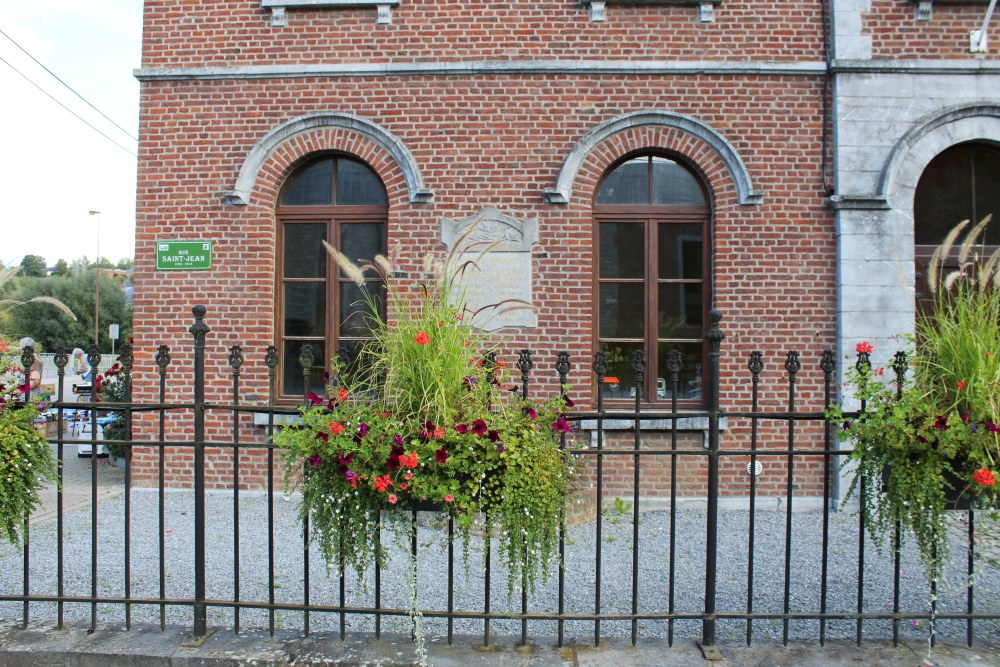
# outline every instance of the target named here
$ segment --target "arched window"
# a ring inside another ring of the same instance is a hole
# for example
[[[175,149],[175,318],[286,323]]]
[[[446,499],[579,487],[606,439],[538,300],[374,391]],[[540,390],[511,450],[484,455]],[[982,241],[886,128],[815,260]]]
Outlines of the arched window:
[[[968,220],[977,223],[990,213],[994,219],[981,238],[987,256],[1000,246],[1000,149],[994,146],[975,143],[966,143],[951,147],[936,156],[925,168],[918,183],[914,200],[914,220],[917,299],[926,301],[929,295],[926,279],[928,263],[936,247],[942,243],[950,230],[961,221]],[[946,262],[947,268],[957,268],[956,252]]]
[[[278,228],[276,334],[279,353],[279,396],[286,399],[301,399],[304,392],[321,388],[321,373],[315,373],[307,387],[298,360],[304,346],[311,346],[317,366],[325,366],[340,347],[354,353],[368,336],[364,315],[366,298],[374,298],[384,305],[382,285],[373,278],[370,289],[362,289],[340,272],[322,244],[324,240],[355,261],[371,261],[376,254],[385,254],[388,202],[385,187],[376,173],[365,164],[345,156],[327,155],[311,161],[298,168],[286,182],[279,196],[276,214]]]
[[[634,398],[637,386],[631,363],[635,350],[645,350],[647,369],[642,394],[645,400],[653,402],[671,399],[670,375],[667,366],[668,352],[676,348],[682,357],[678,399],[702,400],[705,360],[704,332],[710,300],[709,249],[709,204],[700,179],[685,165],[666,156],[646,155],[627,159],[611,168],[599,186],[593,207],[598,247],[595,254],[597,346],[605,352],[609,367],[604,386],[600,388],[606,398]]]

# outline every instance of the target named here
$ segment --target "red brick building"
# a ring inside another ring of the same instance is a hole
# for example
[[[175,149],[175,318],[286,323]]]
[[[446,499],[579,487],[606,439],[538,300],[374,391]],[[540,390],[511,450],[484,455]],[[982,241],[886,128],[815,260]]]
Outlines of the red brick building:
[[[145,5],[134,306],[139,391],[152,395],[156,344],[168,343],[181,370],[190,356],[191,306],[208,305],[210,400],[225,401],[232,384],[225,351],[238,342],[249,360],[241,381],[250,398],[266,399],[265,346],[279,346],[279,393],[292,401],[303,389],[294,362],[303,343],[321,348],[324,356],[357,338],[348,314],[351,295],[319,248],[321,237],[360,257],[387,251],[403,274],[416,275],[427,250],[445,251],[442,219],[463,220],[480,213],[519,232],[517,289],[537,306],[533,317],[497,331],[512,350],[528,346],[536,355],[535,381],[555,380],[554,355],[566,349],[574,363],[569,382],[587,399],[597,392],[588,369],[595,349],[606,349],[619,382],[605,396],[628,401],[634,383],[624,359],[641,348],[651,368],[643,392],[652,407],[665,405],[666,350],[683,351],[682,398],[696,406],[703,400],[704,331],[709,307],[723,312],[722,403],[732,409],[748,409],[746,357],[755,349],[765,353],[761,405],[780,410],[788,395],[782,363],[787,350],[802,351],[798,404],[822,407],[821,349],[849,352],[861,338],[883,342],[913,327],[913,187],[891,179],[898,164],[918,176],[945,145],[920,157],[904,153],[943,125],[965,128],[952,143],[972,142],[988,175],[996,152],[1000,75],[993,43],[983,53],[969,53],[969,31],[982,21],[988,3],[890,0],[709,0],[461,2],[457,0],[208,0],[192,3],[147,0]],[[208,240],[214,245],[208,271],[157,271],[156,243],[171,240]],[[731,419],[722,446],[747,446],[746,424]],[[745,485],[744,461],[726,459],[722,480]],[[758,483],[764,492],[782,494],[786,477],[765,470]],[[134,473],[142,481],[155,480],[154,459],[139,455]],[[806,494],[819,494],[818,459],[799,484]],[[224,485],[230,474],[220,459],[208,477]],[[763,440],[783,444],[782,425],[772,423]],[[858,251],[874,247],[895,249],[891,257]],[[700,443],[699,424],[684,436]]]

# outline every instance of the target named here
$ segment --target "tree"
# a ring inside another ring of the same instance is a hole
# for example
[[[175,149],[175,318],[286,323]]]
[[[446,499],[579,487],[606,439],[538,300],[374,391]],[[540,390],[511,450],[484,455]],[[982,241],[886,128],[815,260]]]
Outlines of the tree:
[[[69,267],[65,259],[59,259],[54,266],[50,274],[50,275],[55,276],[66,276],[69,272]]]
[[[21,275],[28,277],[44,277],[46,274],[46,262],[44,258],[38,255],[25,255],[22,260],[20,265]]]
[[[94,328],[94,280],[95,272],[92,268],[81,275],[25,280],[11,295],[12,300],[25,301],[40,296],[56,298],[70,307],[77,316],[77,321],[72,321],[48,305],[37,303],[23,303],[9,312],[10,324],[7,334],[19,336],[30,335],[48,351],[54,351],[60,347],[70,350],[75,347],[88,349],[93,340]],[[132,322],[131,308],[126,301],[122,285],[103,274],[100,280],[100,308],[99,347],[104,352],[110,351],[110,340],[108,336],[108,324],[117,323],[121,326],[120,338],[125,341],[131,336]]]
[[[116,268],[124,270],[132,270],[134,263],[133,258],[122,258],[116,263]]]

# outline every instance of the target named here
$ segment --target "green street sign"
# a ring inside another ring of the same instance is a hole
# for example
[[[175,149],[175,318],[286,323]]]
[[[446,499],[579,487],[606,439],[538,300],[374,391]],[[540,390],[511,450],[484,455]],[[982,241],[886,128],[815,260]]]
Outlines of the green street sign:
[[[212,258],[212,241],[185,241],[169,240],[169,241],[156,241],[156,270],[211,270]]]

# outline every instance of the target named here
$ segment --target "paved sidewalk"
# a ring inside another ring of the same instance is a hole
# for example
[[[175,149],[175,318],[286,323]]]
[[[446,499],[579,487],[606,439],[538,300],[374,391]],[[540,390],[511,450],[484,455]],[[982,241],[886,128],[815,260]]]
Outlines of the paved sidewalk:
[[[63,504],[65,512],[89,506],[92,499],[92,468],[95,464],[98,469],[98,485],[97,489],[98,503],[114,498],[124,492],[125,468],[118,468],[111,465],[108,458],[77,457],[76,445],[64,445],[63,490]],[[54,483],[49,485],[39,493],[43,504],[31,515],[30,524],[57,517],[57,499],[58,486]],[[57,456],[57,445],[51,444],[53,456]]]
[[[36,667],[71,664],[80,667],[105,667],[155,665],[226,667],[241,665],[350,665],[407,666],[417,664],[414,647],[407,636],[384,635],[380,642],[366,636],[350,636],[342,642],[336,634],[318,633],[306,638],[284,630],[271,637],[265,632],[248,632],[237,635],[230,630],[213,629],[203,641],[192,639],[189,630],[171,627],[162,633],[156,625],[136,625],[129,632],[120,626],[101,626],[91,635],[86,624],[69,625],[58,631],[51,622],[35,622],[26,631],[10,624],[0,625],[0,665],[7,667]],[[909,643],[894,647],[885,642],[868,642],[860,649],[851,642],[830,642],[826,645],[797,643],[787,646],[760,644],[749,648],[741,644],[721,644],[722,661],[706,662],[696,644],[686,639],[669,648],[665,640],[644,640],[635,648],[626,641],[610,641],[598,648],[568,640],[562,649],[549,642],[519,648],[506,639],[484,650],[475,638],[457,637],[451,647],[443,640],[431,642],[427,647],[428,663],[437,667],[466,667],[474,664],[489,667],[685,667],[786,667],[809,666],[840,667],[925,667],[926,642]],[[972,648],[939,644],[931,655],[934,667],[1000,667],[1000,643],[992,642]]]

